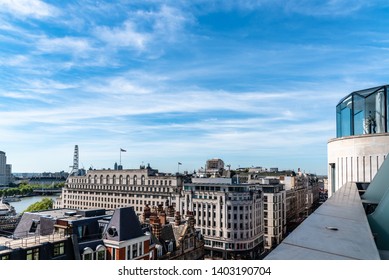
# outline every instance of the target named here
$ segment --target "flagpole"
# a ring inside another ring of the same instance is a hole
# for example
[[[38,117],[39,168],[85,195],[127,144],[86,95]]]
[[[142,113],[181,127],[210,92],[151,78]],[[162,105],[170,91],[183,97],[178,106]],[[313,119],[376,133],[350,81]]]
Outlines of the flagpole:
[[[183,164],[180,162],[178,162],[178,175],[179,173],[179,166]]]
[[[122,165],[121,162],[121,153],[123,152],[127,152],[127,150],[120,148],[120,167]]]

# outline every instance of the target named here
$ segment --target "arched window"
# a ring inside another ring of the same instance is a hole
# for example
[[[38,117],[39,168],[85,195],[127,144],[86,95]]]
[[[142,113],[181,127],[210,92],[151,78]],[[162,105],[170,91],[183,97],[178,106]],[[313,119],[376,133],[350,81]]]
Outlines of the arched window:
[[[123,183],[123,177],[124,176],[120,175],[119,180],[119,184],[122,185]]]
[[[103,175],[101,175],[100,178],[100,182],[98,183],[103,184]]]
[[[110,184],[110,182],[109,178],[110,178],[108,174],[106,177],[106,184]]]
[[[141,177],[141,185],[144,185],[145,183],[145,177],[143,174]]]
[[[113,175],[113,177],[112,184],[116,184],[116,175]]]
[[[126,177],[126,183],[127,185],[130,184],[130,177],[128,174]]]
[[[83,252],[82,255],[82,259],[85,260],[93,260],[93,250],[91,248],[87,247],[86,247]]]
[[[98,245],[96,249],[96,260],[105,260],[106,258],[106,247],[102,245]]]
[[[133,184],[136,185],[137,185],[137,177],[138,176],[134,175],[133,180]]]

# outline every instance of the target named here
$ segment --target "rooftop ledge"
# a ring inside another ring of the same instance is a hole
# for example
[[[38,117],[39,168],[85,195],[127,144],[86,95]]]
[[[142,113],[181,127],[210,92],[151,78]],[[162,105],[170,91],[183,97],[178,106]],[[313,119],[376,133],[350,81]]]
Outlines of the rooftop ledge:
[[[347,183],[336,192],[320,207],[313,213],[298,227],[278,246],[264,259],[266,260],[377,260],[381,259],[371,231],[367,217],[358,191],[356,183]]]
[[[372,134],[366,134],[354,135],[341,137],[337,138],[333,138],[329,140],[328,139],[328,144],[329,143],[342,140],[351,139],[365,138],[376,137],[389,137],[389,133],[376,133]]]

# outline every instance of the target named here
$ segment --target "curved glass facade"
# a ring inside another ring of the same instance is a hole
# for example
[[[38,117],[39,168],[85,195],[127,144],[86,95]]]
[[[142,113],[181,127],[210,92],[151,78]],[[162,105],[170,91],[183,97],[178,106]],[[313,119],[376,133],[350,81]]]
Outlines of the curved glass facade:
[[[388,91],[389,85],[385,85],[377,87],[353,92],[341,100],[336,107],[337,117],[337,138],[347,136],[381,133],[388,132],[388,127],[389,125],[388,120],[389,104]]]

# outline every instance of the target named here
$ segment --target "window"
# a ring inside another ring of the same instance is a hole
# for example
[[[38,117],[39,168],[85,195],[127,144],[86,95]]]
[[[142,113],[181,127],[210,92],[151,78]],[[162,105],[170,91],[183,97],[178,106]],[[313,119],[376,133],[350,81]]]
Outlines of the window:
[[[105,260],[106,258],[106,249],[103,245],[99,245],[96,249],[96,260]]]
[[[87,247],[86,247],[83,252],[82,257],[83,260],[93,260],[93,250],[91,248]]]
[[[9,260],[10,258],[10,256],[8,255],[2,255],[1,257],[0,255],[0,260]]]
[[[132,247],[132,258],[134,258],[138,257],[138,251],[137,244],[133,244]]]
[[[40,220],[32,220],[31,226],[29,230],[30,233],[35,233],[36,230],[40,222],[38,221]]]
[[[27,250],[27,252],[26,259],[29,260],[39,260],[39,248],[35,248]]]
[[[54,245],[54,249],[53,253],[54,257],[57,256],[63,255],[65,253],[64,248],[64,242],[59,242],[61,243],[55,243]]]
[[[162,248],[162,246],[157,244],[156,246],[157,252],[157,256],[160,257],[161,257],[163,253]]]
[[[173,252],[173,248],[174,250],[173,246],[173,242],[171,240],[168,246],[168,250],[169,252]]]
[[[139,244],[139,255],[143,255],[143,244],[141,241]]]

